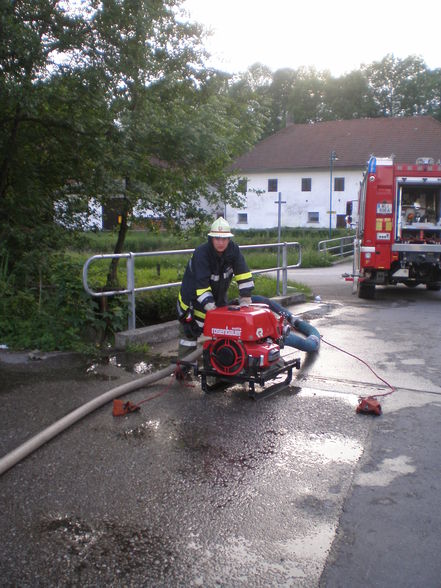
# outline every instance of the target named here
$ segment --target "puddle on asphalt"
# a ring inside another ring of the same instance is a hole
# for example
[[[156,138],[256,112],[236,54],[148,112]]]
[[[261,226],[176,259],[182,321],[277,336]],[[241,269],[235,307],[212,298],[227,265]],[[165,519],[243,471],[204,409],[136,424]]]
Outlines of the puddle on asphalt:
[[[145,353],[135,352],[121,352],[111,357],[113,361],[117,362],[120,367],[132,373],[148,375],[170,365],[170,360],[161,356],[147,355]]]
[[[170,538],[150,528],[138,528],[106,520],[89,523],[77,517],[54,514],[37,523],[37,530],[47,549],[52,549],[54,554],[64,554],[64,556],[53,558],[50,569],[52,574],[65,577],[69,574],[73,584],[77,585],[78,572],[82,573],[81,580],[96,580],[96,569],[100,570],[102,584],[110,585],[118,576],[125,577],[142,564],[147,566],[152,579],[158,579],[166,575],[176,556]]]
[[[358,404],[358,400],[359,396],[354,394],[332,391],[316,389],[301,387],[299,391],[299,396],[312,397],[319,397],[331,399],[336,399],[350,406],[356,407]]]
[[[54,536],[66,543],[70,545],[70,552],[80,555],[89,545],[94,543],[99,538],[99,532],[95,531],[87,524],[79,519],[60,515],[57,515],[41,523],[40,532]]]
[[[302,559],[313,559],[317,558],[322,559],[325,557],[331,546],[335,533],[335,526],[328,524],[322,523],[315,526],[314,530],[309,534],[276,544],[279,549],[285,552],[287,556],[295,556]]]
[[[122,365],[118,359],[117,356],[109,356],[108,359],[108,364],[117,367],[122,367]]]
[[[137,354],[132,355],[129,353],[124,352],[124,354],[112,355],[107,358],[108,364],[115,367],[121,368],[134,373],[139,374],[148,374],[152,373],[156,369],[154,363],[146,361],[143,359],[139,359],[139,355]]]
[[[153,373],[153,364],[145,362],[146,361],[142,361],[135,363],[133,366],[133,372],[137,374],[148,374]]]
[[[160,420],[150,420],[143,423],[138,426],[123,432],[124,433],[120,433],[120,436],[126,439],[137,439],[149,437],[160,429]]]
[[[377,470],[370,472],[360,472],[357,476],[355,482],[357,485],[366,486],[379,486],[386,487],[398,477],[415,473],[416,469],[411,458],[405,455],[401,455],[395,458],[386,458],[377,466]]]
[[[270,556],[264,557],[260,555],[261,549],[256,549],[256,546],[250,541],[243,537],[232,537],[226,544],[221,547],[226,550],[225,559],[233,564],[234,567],[238,567],[248,571],[251,568],[258,571],[259,575],[268,576],[278,574],[281,578],[288,573],[291,581],[297,579],[306,577],[304,570],[292,560],[293,556],[297,557],[295,552],[287,551],[283,543],[280,550],[274,550],[278,553],[283,552],[285,556],[278,561]]]
[[[226,577],[234,573],[237,585],[258,584],[260,578],[272,578],[271,585],[286,586],[303,586],[306,579],[318,581],[326,557],[332,544],[335,533],[335,526],[324,523],[315,527],[311,533],[300,533],[295,537],[286,541],[279,541],[274,543],[268,551],[266,542],[251,540],[243,536],[229,537],[221,544],[215,545],[212,550],[206,550],[198,537],[193,535],[187,547],[193,552],[204,568],[216,552],[218,568],[223,569],[216,577],[216,585],[226,585]],[[193,584],[197,586],[205,585],[203,576],[194,575]]]
[[[363,451],[363,446],[359,441],[353,438],[341,435],[329,434],[307,434],[299,432],[292,434],[288,433],[281,440],[278,454],[275,462],[278,467],[289,469],[292,465],[292,459],[294,456],[296,462],[303,458],[309,463],[319,463],[323,464],[336,463],[343,463],[348,464],[357,462]]]
[[[161,357],[150,357],[146,358],[146,354],[137,352],[126,352],[124,351],[109,355],[104,356],[88,364],[86,370],[86,374],[97,378],[102,377],[109,377],[108,369],[120,370],[139,375],[149,375],[169,365],[169,361]]]

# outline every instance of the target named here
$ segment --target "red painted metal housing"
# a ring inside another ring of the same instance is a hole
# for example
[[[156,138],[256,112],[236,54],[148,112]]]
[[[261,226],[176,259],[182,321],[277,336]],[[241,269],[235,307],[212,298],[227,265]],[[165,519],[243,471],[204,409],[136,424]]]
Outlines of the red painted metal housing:
[[[376,285],[396,284],[402,282],[409,286],[424,284],[430,289],[439,289],[441,275],[441,166],[426,158],[419,158],[416,164],[395,163],[392,158],[379,158],[371,157],[359,193],[355,261],[358,272],[359,282],[364,282],[364,297],[370,297]]]

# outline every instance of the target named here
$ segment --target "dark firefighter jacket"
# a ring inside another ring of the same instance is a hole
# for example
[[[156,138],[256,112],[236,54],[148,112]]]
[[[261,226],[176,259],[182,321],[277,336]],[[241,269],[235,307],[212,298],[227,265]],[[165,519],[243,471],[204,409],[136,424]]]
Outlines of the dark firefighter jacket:
[[[213,303],[220,307],[228,303],[227,294],[233,275],[238,285],[240,297],[249,297],[254,286],[252,275],[242,254],[237,244],[230,240],[226,250],[219,256],[216,252],[209,237],[208,242],[197,247],[188,263],[185,271],[177,304],[178,317],[181,321],[192,312],[197,322],[204,321],[205,317],[205,308],[207,304]]]

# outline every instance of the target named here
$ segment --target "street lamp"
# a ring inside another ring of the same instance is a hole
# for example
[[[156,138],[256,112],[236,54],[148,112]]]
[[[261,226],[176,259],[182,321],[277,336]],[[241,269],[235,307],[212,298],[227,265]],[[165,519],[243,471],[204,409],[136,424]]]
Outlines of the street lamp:
[[[332,184],[333,166],[333,162],[337,160],[338,160],[338,158],[335,151],[331,151],[330,156],[330,199],[329,220],[329,238],[331,238],[332,230],[332,191],[333,189]]]

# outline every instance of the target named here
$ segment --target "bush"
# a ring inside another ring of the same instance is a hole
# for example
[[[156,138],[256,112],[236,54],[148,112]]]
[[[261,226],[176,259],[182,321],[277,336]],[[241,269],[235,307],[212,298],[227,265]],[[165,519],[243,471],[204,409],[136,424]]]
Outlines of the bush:
[[[0,289],[0,331],[2,335],[1,343],[15,349],[66,350],[87,351],[115,331],[125,328],[127,321],[127,312],[124,306],[124,302],[112,300],[109,307],[104,312],[98,303],[84,291],[81,278],[82,264],[68,259],[62,255],[55,254],[45,259],[38,268],[28,268],[30,286],[25,290],[15,289],[11,274],[8,286]],[[38,275],[40,280],[35,281]]]

